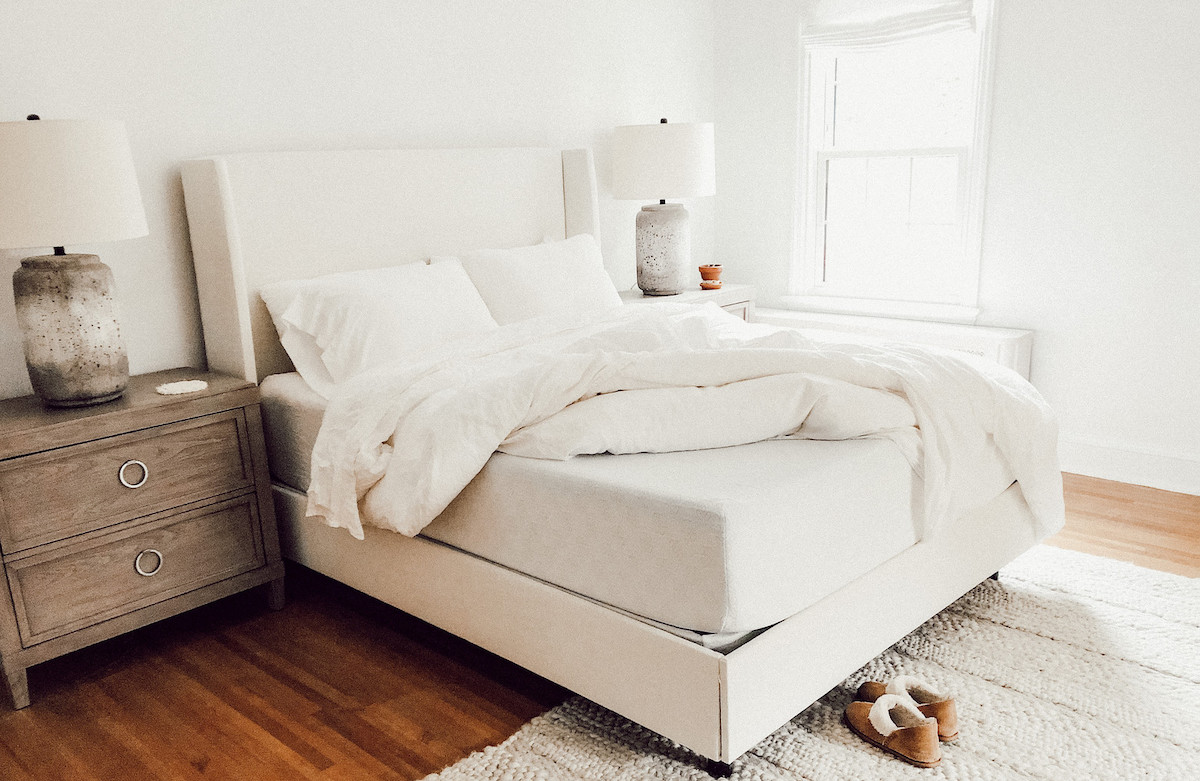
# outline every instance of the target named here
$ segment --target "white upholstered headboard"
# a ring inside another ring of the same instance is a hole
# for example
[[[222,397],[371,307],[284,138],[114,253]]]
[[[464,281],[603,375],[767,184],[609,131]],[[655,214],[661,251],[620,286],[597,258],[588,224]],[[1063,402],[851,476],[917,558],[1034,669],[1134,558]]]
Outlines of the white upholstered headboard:
[[[269,374],[292,370],[257,289],[274,281],[423,261],[433,255],[452,255],[473,249],[517,247],[588,232],[599,240],[597,192],[591,150],[559,150],[539,148],[485,148],[337,151],[238,154],[183,161],[182,176],[209,368],[258,381]]]

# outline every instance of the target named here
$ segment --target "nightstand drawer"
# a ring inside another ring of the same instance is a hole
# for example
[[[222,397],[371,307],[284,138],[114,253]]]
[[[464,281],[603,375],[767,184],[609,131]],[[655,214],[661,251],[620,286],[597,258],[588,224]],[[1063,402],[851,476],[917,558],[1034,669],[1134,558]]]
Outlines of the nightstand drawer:
[[[152,523],[138,524],[74,546],[53,546],[57,549],[6,562],[22,645],[29,646],[265,565],[254,495],[248,495]]]
[[[5,553],[13,553],[47,542],[95,530],[129,519],[246,488],[254,483],[243,412],[234,410],[9,460],[0,465],[0,543]]]

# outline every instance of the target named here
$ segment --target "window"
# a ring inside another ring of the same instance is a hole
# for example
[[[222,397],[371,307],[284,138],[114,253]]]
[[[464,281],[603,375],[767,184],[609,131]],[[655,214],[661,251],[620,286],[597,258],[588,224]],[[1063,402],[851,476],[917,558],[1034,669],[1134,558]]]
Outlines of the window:
[[[971,320],[976,312],[982,196],[987,64],[984,17],[968,3],[965,13],[948,22],[858,26],[849,32],[804,36],[804,80],[807,90],[803,176],[797,252],[793,270],[792,301],[814,309]]]

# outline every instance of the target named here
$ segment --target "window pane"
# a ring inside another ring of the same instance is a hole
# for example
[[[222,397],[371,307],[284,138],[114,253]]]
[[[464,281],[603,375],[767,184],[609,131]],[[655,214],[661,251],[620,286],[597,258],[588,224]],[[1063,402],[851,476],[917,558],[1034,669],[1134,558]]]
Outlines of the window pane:
[[[959,219],[958,208],[959,160],[957,156],[929,156],[913,158],[912,171],[912,202],[911,209],[913,222],[950,224],[957,223]]]
[[[977,34],[970,31],[955,31],[916,39],[879,49],[851,50],[825,55],[832,58],[835,87],[832,135],[826,142],[834,149],[889,149],[961,146],[969,144],[973,133],[974,78],[978,49]]]
[[[898,231],[908,220],[908,197],[910,182],[910,158],[882,157],[884,158],[867,158],[865,189],[866,200],[865,209],[868,221],[889,232]]]
[[[868,212],[866,205],[868,158],[840,158],[827,161],[826,168],[826,219],[833,222],[850,224],[866,222]]]
[[[957,286],[962,236],[957,214],[958,155],[921,156],[834,157],[825,162],[824,248],[822,278],[827,293],[886,298],[928,298],[932,292]]]

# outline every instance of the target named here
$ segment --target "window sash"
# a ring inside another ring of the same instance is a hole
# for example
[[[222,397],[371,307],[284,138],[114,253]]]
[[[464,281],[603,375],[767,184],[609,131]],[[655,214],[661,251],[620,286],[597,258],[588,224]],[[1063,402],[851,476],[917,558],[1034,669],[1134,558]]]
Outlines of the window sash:
[[[921,159],[951,158],[955,160],[957,172],[952,219],[946,222],[931,222],[922,224],[951,226],[957,234],[954,244],[954,273],[951,278],[927,281],[931,300],[944,303],[957,302],[964,280],[966,241],[965,221],[966,201],[969,188],[968,149],[964,147],[941,147],[935,148],[867,150],[819,150],[816,155],[816,194],[814,234],[818,237],[819,257],[814,259],[810,293],[847,297],[855,292],[829,280],[828,268],[829,242],[829,170],[831,161],[854,159],[865,160],[908,160],[910,168],[908,187],[908,217],[907,224],[911,225],[913,188],[912,163]]]

